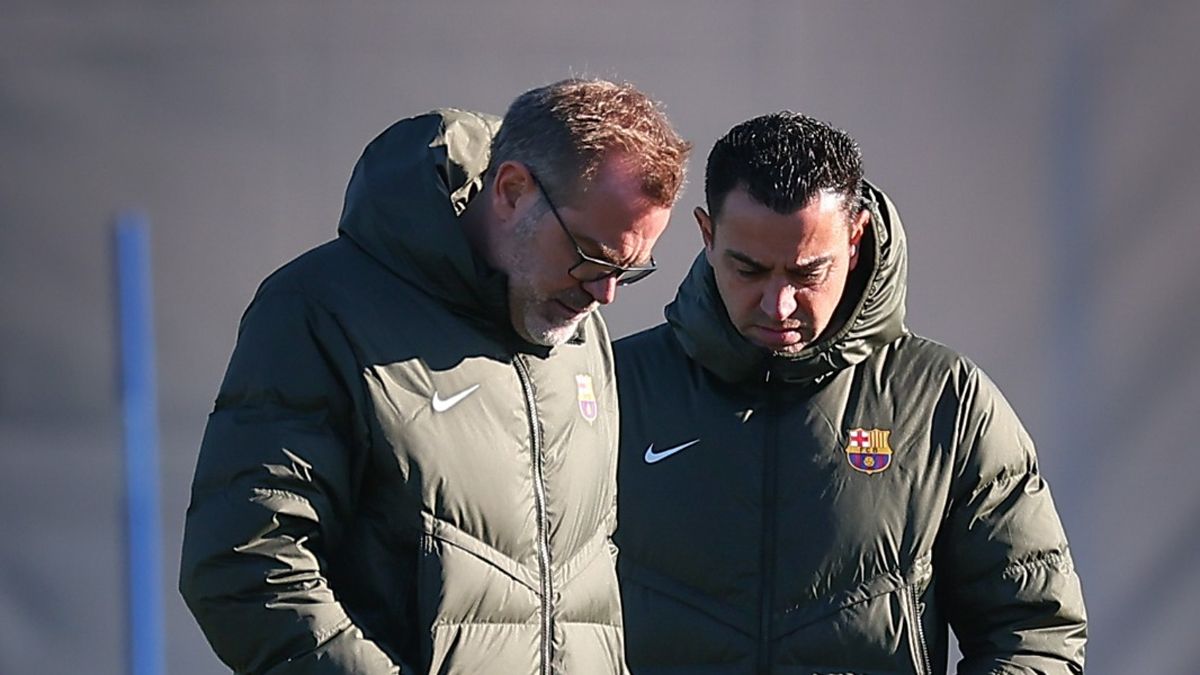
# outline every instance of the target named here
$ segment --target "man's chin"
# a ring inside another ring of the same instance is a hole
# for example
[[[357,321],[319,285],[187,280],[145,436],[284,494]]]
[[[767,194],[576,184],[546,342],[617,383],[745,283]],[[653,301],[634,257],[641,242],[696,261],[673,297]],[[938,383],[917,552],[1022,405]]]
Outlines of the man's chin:
[[[796,355],[808,347],[812,342],[808,337],[808,333],[797,330],[783,332],[758,328],[753,328],[747,331],[742,332],[743,337],[756,346],[769,352],[775,356],[787,357]]]
[[[557,346],[565,343],[574,337],[579,329],[579,325],[587,315],[583,314],[568,321],[550,322],[538,317],[527,317],[522,333],[522,337],[533,344],[549,347]]]
[[[787,344],[781,344],[755,340],[747,340],[754,346],[774,356],[781,357],[792,357],[798,354],[808,347],[812,343],[806,342],[799,342]]]
[[[786,358],[795,356],[808,347],[810,343],[798,343],[782,348],[772,350],[772,355],[774,356]]]
[[[547,347],[553,347],[558,346],[567,342],[576,335],[577,325],[567,328],[558,328],[550,329],[526,336],[527,340],[534,344]]]
[[[536,301],[522,301],[522,296],[518,295],[509,299],[512,310],[512,323],[516,331],[523,339],[532,344],[549,347],[560,345],[570,340],[576,335],[580,324],[595,308],[594,304],[583,311],[574,310],[573,307],[557,299],[543,299]]]

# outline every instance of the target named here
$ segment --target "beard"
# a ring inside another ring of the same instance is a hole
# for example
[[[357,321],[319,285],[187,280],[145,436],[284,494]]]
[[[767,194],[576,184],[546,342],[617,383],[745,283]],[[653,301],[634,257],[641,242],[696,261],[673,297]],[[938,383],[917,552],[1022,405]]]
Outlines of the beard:
[[[555,316],[562,313],[557,308],[557,302],[574,306],[566,301],[541,292],[519,272],[509,277],[509,305],[514,327],[521,337],[533,344],[550,347],[561,345],[574,337],[580,324],[595,307],[590,305],[584,310],[570,317]]]
[[[514,227],[512,246],[507,257],[509,309],[513,327],[522,338],[533,344],[550,347],[561,345],[574,337],[581,322],[597,305],[594,299],[578,286],[557,294],[544,291],[539,282],[537,271],[541,265],[533,242],[537,221],[544,212],[534,210]],[[559,303],[571,308],[580,307],[585,309],[569,316],[563,316],[567,312]]]

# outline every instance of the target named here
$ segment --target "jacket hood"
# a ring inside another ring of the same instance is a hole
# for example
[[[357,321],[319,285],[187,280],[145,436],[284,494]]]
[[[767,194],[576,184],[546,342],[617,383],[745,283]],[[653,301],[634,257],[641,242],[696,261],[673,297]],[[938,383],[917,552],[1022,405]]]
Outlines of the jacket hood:
[[[453,109],[444,109],[396,122],[368,144],[355,167],[348,185],[338,231],[383,265],[463,313],[508,323],[506,278],[476,260],[458,220],[472,197],[483,189],[483,176],[489,164],[491,140],[501,124],[499,117]]]
[[[867,254],[848,278],[847,287],[835,314],[834,328],[804,350],[792,356],[776,356],[744,339],[730,321],[716,285],[714,274],[703,251],[696,258],[675,299],[664,312],[674,334],[688,355],[721,379],[733,383],[776,379],[797,384],[821,379],[829,374],[862,361],[874,351],[907,332],[904,325],[907,267],[906,239],[898,213],[887,195],[864,180],[863,195],[871,214],[870,225],[864,234],[863,252]]]

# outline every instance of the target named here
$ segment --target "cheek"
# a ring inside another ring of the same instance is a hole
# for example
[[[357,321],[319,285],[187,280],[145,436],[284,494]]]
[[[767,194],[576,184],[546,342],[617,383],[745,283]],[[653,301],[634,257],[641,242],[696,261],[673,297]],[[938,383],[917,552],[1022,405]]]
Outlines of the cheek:
[[[835,312],[841,297],[840,286],[835,289],[829,289],[813,296],[810,301],[810,310],[813,317],[820,323],[828,323]]]
[[[522,273],[528,278],[543,284],[550,284],[560,282],[560,277],[567,276],[566,271],[570,265],[564,265],[559,251],[543,238],[539,237],[519,242],[517,256],[521,259]]]
[[[722,294],[731,318],[735,324],[751,319],[760,313],[760,307],[762,300],[762,289],[756,285],[743,282],[727,284]]]

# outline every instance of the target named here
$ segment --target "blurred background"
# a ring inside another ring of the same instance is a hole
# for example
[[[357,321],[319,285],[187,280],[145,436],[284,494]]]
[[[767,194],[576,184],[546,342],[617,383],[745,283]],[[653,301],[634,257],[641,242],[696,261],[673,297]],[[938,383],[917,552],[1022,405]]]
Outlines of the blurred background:
[[[1200,139],[1193,116],[1200,107],[1199,4],[1122,0],[982,3],[612,0],[602,3],[461,0],[333,3],[5,0],[0,27],[0,673],[126,673],[121,440],[111,223],[119,209],[140,208],[151,220],[160,417],[163,562],[168,672],[177,675],[224,673],[175,591],[183,516],[201,432],[234,342],[238,318],[262,278],[287,260],[333,236],[346,180],[363,146],[392,121],[443,105],[502,113],[516,93],[572,74],[631,80],[663,102],[680,131],[695,143],[690,184],[657,251],[661,272],[622,295],[606,314],[616,337],[654,325],[701,242],[689,211],[703,200],[703,161],[715,139],[740,120],[784,108],[806,112],[848,130],[864,148],[868,176],[892,195],[908,227],[910,253],[909,324],[915,331],[953,346],[981,364],[1004,390],[1036,440],[1080,569],[1091,617],[1090,674],[1192,673],[1200,659],[1194,619],[1200,600],[1200,497],[1191,463],[1191,424],[1200,424],[1200,359],[1191,342],[1200,326],[1195,192],[1200,180]]]

